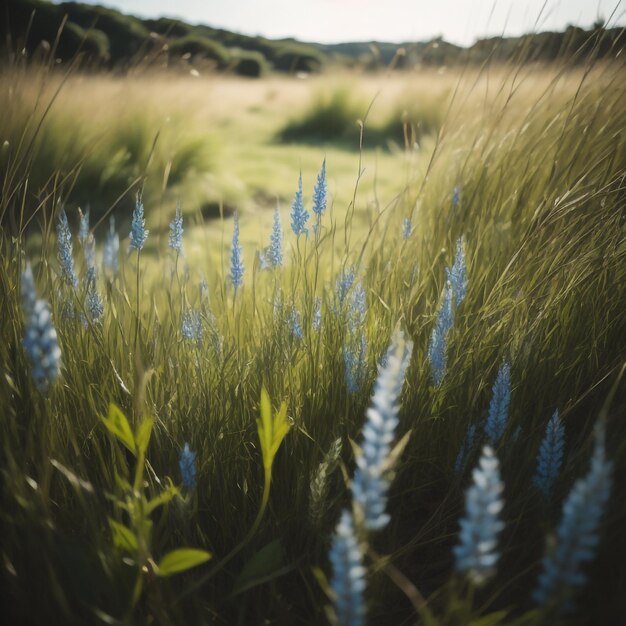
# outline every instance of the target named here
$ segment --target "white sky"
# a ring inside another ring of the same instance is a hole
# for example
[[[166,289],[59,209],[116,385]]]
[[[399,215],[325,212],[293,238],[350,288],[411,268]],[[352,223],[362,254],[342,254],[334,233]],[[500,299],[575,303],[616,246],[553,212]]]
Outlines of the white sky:
[[[504,34],[515,35],[538,30],[562,30],[568,23],[588,27],[600,16],[606,20],[614,13],[613,23],[626,23],[626,0],[174,0],[81,0],[90,4],[102,4],[116,8],[126,13],[146,17],[168,16],[252,35],[262,35],[273,38],[292,36],[300,40],[321,42],[364,41],[374,40],[395,42],[427,40],[439,35],[454,43],[467,45],[482,36]]]

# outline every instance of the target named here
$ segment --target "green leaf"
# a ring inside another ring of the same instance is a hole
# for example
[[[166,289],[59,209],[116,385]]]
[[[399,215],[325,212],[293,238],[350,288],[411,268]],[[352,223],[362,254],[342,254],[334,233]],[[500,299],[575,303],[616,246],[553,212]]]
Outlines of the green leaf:
[[[154,418],[146,416],[138,426],[136,437],[136,444],[140,454],[145,454],[148,447],[154,422]]]
[[[281,541],[278,539],[265,546],[252,557],[243,567],[235,582],[231,597],[239,594],[256,586],[270,581],[287,573],[292,570],[295,566],[284,567],[283,564],[285,556],[285,551]]]
[[[123,445],[136,456],[136,449],[135,442],[131,428],[127,419],[123,413],[114,403],[110,403],[107,417],[101,417],[102,421],[106,427],[114,436],[120,440]]]
[[[271,402],[266,389],[262,387],[261,394],[260,411],[261,415],[257,422],[258,433],[262,452],[264,466],[267,471],[271,468],[274,458],[284,438],[288,432],[291,426],[287,418],[287,404],[283,401],[279,410],[272,419]]]
[[[208,561],[213,556],[208,552],[203,550],[188,548],[183,548],[174,550],[165,555],[158,564],[157,574],[164,577],[185,571]]]
[[[111,518],[107,518],[113,535],[113,544],[119,549],[129,552],[136,552],[138,548],[137,540],[135,534],[127,527]]]
[[[166,489],[157,496],[152,499],[147,503],[146,508],[146,515],[150,515],[154,509],[167,503],[173,499],[176,496],[181,495],[179,490],[175,485],[170,484]]]

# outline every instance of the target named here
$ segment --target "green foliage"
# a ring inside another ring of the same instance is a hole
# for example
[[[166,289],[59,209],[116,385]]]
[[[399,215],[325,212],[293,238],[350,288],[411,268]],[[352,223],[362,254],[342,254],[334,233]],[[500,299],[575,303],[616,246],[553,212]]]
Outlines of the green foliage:
[[[303,112],[289,120],[278,136],[281,141],[291,141],[319,143],[325,141],[339,142],[344,141],[358,142],[359,132],[357,122],[366,113],[367,103],[355,97],[349,87],[341,87],[328,91],[319,92]]]
[[[101,418],[106,428],[133,454],[137,455],[137,448],[135,444],[135,439],[127,419],[119,408],[115,404],[111,403],[109,409],[108,416]],[[145,454],[145,446],[143,451]]]
[[[144,576],[153,572],[158,576],[166,577],[187,571],[204,563],[211,558],[211,554],[204,550],[188,548],[179,548],[169,551],[156,564],[152,556],[153,534],[154,523],[151,517],[159,507],[163,507],[181,495],[171,482],[160,493],[149,499],[145,495],[144,476],[147,452],[154,423],[153,419],[147,416],[140,419],[134,435],[125,414],[111,402],[107,418],[101,418],[108,431],[136,457],[133,485],[126,481],[127,468],[125,463],[120,461],[116,474],[117,485],[120,492],[114,500],[116,507],[128,516],[129,524],[124,524],[109,516],[108,520],[115,548],[130,555],[136,567],[136,576],[130,611],[131,615],[139,601],[144,584]]]
[[[218,67],[223,68],[228,64],[230,56],[228,52],[220,43],[213,41],[194,35],[188,35],[172,40],[168,45],[171,56],[182,56],[187,54],[197,59],[201,58],[211,60],[216,62]]]
[[[292,73],[297,72],[314,72],[320,69],[324,61],[323,56],[305,45],[291,44],[278,47],[275,54],[272,59],[275,69]]]
[[[159,562],[157,566],[157,574],[164,577],[183,572],[202,564],[208,561],[211,557],[210,553],[202,550],[185,548],[187,549],[177,549],[170,552],[163,557]]]
[[[204,176],[215,169],[219,147],[215,139],[205,131],[200,135],[188,122],[188,118],[181,112],[165,118],[154,111],[135,106],[123,107],[110,114],[116,119],[111,129],[112,118],[105,110],[97,120],[90,111],[66,106],[52,95],[36,102],[34,111],[31,103],[15,106],[22,93],[27,93],[32,85],[25,84],[27,78],[6,70],[7,80],[15,81],[16,95],[3,90],[0,100],[10,113],[0,119],[0,132],[7,141],[5,155],[0,154],[0,183],[22,181],[37,195],[46,192],[53,179],[68,203],[90,204],[92,208],[92,218],[98,219],[118,198],[146,177],[145,196],[148,203],[162,187],[164,171],[168,174],[166,181],[169,186],[180,185],[191,178]],[[46,72],[29,74],[29,80],[43,89],[47,81]],[[27,220],[37,203],[18,207]],[[39,124],[33,124],[32,120],[40,116]]]
[[[234,584],[232,596],[239,595],[254,587],[271,581],[276,578],[289,572],[292,568],[284,567],[285,556],[286,556],[284,547],[278,538],[262,548],[245,563]]]
[[[267,483],[270,483],[272,468],[275,457],[282,442],[291,427],[287,417],[287,406],[286,402],[282,402],[279,411],[272,416],[271,402],[267,392],[264,387],[261,392],[260,417],[257,421],[257,429],[261,447],[263,462]]]
[[[231,49],[231,56],[234,67],[234,72],[238,75],[253,78],[259,78],[265,75],[269,72],[269,65],[266,59],[260,52],[243,50]]]

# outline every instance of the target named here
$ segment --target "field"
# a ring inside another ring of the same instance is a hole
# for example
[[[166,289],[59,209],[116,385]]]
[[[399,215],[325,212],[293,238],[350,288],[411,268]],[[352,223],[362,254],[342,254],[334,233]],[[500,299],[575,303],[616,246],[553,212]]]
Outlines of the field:
[[[529,65],[378,73],[341,72],[250,80],[209,73],[186,74],[137,68],[125,76],[19,64],[0,70],[0,419],[1,603],[9,624],[422,624],[429,625],[618,624],[623,618],[626,500],[626,401],[623,373],[626,356],[626,110],[624,65],[590,62],[574,67]]]

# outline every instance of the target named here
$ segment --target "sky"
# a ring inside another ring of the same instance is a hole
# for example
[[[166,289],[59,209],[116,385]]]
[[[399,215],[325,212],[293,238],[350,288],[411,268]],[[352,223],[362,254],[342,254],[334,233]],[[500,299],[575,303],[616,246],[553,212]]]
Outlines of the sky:
[[[616,8],[614,20],[621,25],[626,24],[626,0],[174,0],[81,0],[90,4],[103,4],[140,17],[175,17],[191,23],[201,23],[250,35],[261,35],[272,38],[294,37],[300,40],[327,43],[376,40],[393,42],[424,41],[439,36],[456,44],[469,45],[478,38],[491,35],[515,35],[538,30],[563,30],[569,23],[588,28],[601,16],[607,21]]]

